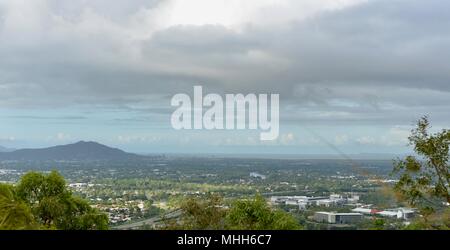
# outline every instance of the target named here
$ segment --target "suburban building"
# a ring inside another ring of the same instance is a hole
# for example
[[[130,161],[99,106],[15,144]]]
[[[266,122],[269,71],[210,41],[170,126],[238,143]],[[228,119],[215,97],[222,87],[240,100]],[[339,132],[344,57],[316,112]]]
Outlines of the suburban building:
[[[333,194],[328,197],[318,197],[296,196],[272,196],[270,200],[272,204],[281,205],[279,204],[298,206],[302,210],[306,209],[307,206],[322,206],[326,207],[342,205],[349,204],[353,204],[359,200],[358,196],[345,197],[335,194]]]
[[[359,208],[352,209],[352,212],[355,212],[360,213],[366,215],[373,215],[385,217],[401,219],[406,220],[410,219],[414,217],[416,212],[414,209],[406,208],[396,208],[383,210],[379,210],[371,208],[357,207]]]
[[[314,220],[318,222],[324,223],[335,224],[350,224],[360,222],[363,217],[364,216],[360,213],[345,213],[325,212],[316,212],[314,215]]]
[[[266,179],[266,176],[258,173],[256,172],[251,172],[250,175],[250,177],[254,178],[258,178],[264,180]]]

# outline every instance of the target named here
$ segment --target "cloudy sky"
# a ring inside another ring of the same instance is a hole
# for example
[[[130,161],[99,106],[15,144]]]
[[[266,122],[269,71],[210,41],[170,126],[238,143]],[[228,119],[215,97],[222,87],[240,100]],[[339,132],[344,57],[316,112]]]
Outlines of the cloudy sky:
[[[333,144],[346,153],[400,153],[408,151],[406,139],[414,121],[427,113],[436,129],[449,128],[450,121],[450,2],[437,0],[142,0],[32,0],[0,0],[0,145],[10,147],[40,147],[86,140],[93,140],[135,152],[232,153],[335,153],[327,144]],[[170,106],[170,98],[177,93],[192,93],[193,85],[202,85],[205,93],[280,93],[280,138],[272,142],[260,142],[258,131],[176,131],[171,128],[170,117],[175,108]]]

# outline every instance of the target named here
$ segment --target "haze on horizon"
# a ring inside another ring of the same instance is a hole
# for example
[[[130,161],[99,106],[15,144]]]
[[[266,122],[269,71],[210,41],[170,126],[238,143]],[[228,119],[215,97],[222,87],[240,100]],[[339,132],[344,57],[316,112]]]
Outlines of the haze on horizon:
[[[449,127],[450,121],[450,34],[447,30],[450,24],[450,2],[410,0],[221,0],[132,0],[125,1],[91,0],[60,1],[56,0],[0,0],[0,146],[16,148],[34,148],[65,144],[82,140],[95,141],[132,152],[159,153],[326,154],[337,153],[326,144],[331,143],[347,154],[370,153],[403,153],[409,151],[406,138],[416,119],[428,114],[435,130]],[[260,142],[258,131],[176,131],[171,128],[170,115],[175,109],[169,105],[171,97],[178,93],[192,94],[192,86],[201,84],[206,93],[280,93],[280,136],[276,142]]]

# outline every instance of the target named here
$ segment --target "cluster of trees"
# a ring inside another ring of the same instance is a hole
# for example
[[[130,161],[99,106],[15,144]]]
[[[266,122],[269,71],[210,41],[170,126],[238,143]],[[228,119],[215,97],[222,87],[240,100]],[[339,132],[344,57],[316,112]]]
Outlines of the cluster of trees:
[[[396,161],[393,173],[399,176],[399,180],[394,187],[400,199],[406,201],[410,205],[419,209],[421,218],[408,227],[412,229],[450,229],[450,171],[449,158],[450,130],[445,129],[433,134],[429,132],[431,127],[427,116],[419,120],[416,128],[412,130],[409,141],[414,148],[416,156],[407,156],[405,159]]]
[[[108,229],[108,219],[107,215],[91,207],[88,202],[78,197],[74,196],[68,188],[64,179],[60,174],[54,171],[46,175],[42,173],[32,172],[25,174],[17,185],[0,184],[0,229],[14,230],[23,229],[41,229],[80,230],[103,230]]]
[[[165,229],[202,230],[297,230],[302,229],[298,221],[291,215],[281,210],[274,209],[270,207],[262,196],[258,195],[251,199],[241,199],[233,201],[229,206],[225,205],[223,199],[217,195],[211,194],[206,197],[192,197],[188,198],[181,203],[180,207],[182,214],[180,218],[167,220],[165,222]]]

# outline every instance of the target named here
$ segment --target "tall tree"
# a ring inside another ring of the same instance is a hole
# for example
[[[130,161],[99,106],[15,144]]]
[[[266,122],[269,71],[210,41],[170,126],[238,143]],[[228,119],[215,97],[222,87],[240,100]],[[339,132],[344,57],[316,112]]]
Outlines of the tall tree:
[[[425,219],[436,211],[437,209],[448,213],[448,206],[450,202],[449,184],[450,184],[449,148],[450,140],[450,131],[446,129],[433,134],[429,132],[431,127],[427,117],[423,117],[417,122],[417,127],[413,129],[409,138],[409,143],[413,146],[417,156],[407,156],[405,159],[396,161],[394,167],[394,174],[399,174],[399,180],[395,187],[403,199],[405,199],[411,205],[420,208],[421,212]]]
[[[64,179],[58,172],[54,171],[47,175],[35,172],[29,172],[23,176],[16,187],[8,185],[0,186],[0,218],[3,222],[3,227],[10,229],[27,229],[32,228],[72,230],[108,229],[108,219],[107,215],[91,207],[88,202],[78,197],[74,196],[68,188]]]

